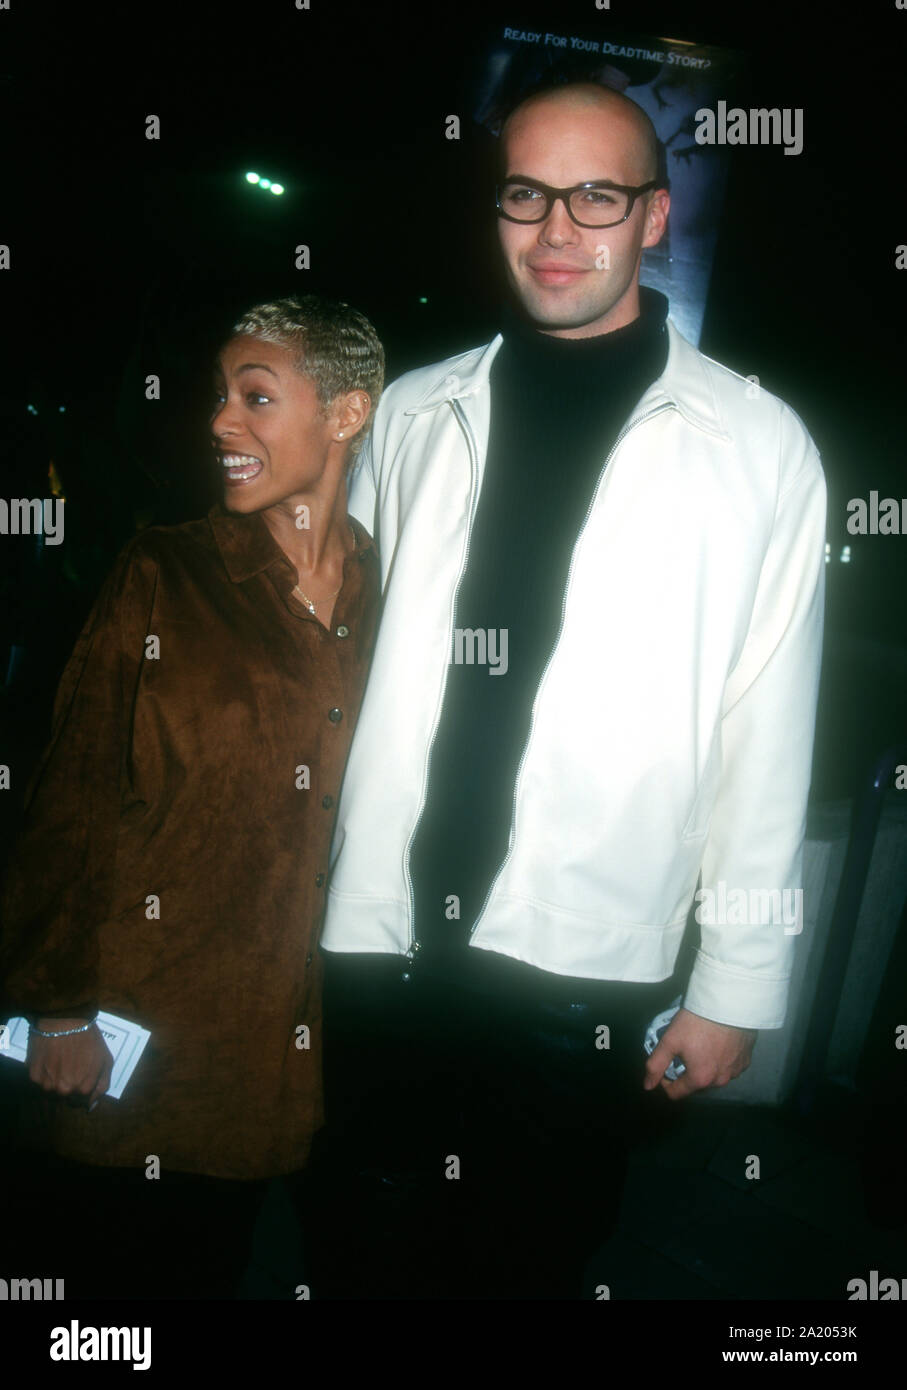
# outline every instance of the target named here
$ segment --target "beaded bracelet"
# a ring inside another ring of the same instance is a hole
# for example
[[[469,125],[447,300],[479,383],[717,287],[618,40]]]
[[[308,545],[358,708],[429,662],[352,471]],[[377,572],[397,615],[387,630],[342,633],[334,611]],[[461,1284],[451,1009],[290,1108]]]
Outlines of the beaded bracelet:
[[[73,1035],[87,1031],[93,1026],[96,1020],[92,1020],[79,1027],[66,1030],[62,1030],[54,1032],[50,1032],[42,1030],[35,1025],[29,1024],[29,1031],[36,1033],[40,1036],[48,1038]]]

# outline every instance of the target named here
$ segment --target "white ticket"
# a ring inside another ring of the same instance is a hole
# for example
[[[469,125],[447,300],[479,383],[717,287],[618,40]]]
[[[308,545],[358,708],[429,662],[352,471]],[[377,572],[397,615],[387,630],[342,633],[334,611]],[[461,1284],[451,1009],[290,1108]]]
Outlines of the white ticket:
[[[106,1094],[109,1098],[119,1099],[139,1060],[151,1034],[139,1024],[99,1011],[96,1022],[114,1059],[110,1084]],[[10,1018],[8,1025],[0,1024],[0,1056],[25,1062],[28,1042],[28,1023],[23,1017]]]

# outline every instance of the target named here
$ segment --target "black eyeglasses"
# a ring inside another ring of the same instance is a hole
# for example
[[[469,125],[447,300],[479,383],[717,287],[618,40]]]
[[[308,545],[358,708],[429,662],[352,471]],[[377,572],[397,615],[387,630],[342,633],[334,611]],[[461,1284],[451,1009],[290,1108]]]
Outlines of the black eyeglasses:
[[[638,186],[621,185],[608,181],[592,181],[565,188],[552,187],[540,182],[515,176],[496,187],[496,205],[500,216],[517,223],[540,223],[548,217],[556,201],[562,200],[571,219],[577,226],[589,228],[605,228],[615,226],[627,220],[637,197],[659,186],[656,179]]]

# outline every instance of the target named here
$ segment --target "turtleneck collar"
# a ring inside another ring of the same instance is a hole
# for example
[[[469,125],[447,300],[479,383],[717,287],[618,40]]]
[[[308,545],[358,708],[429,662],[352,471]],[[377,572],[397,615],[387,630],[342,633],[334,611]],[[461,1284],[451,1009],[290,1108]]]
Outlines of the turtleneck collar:
[[[669,307],[667,298],[659,292],[645,286],[640,286],[640,314],[636,319],[621,328],[584,338],[566,338],[553,336],[540,330],[509,302],[503,305],[501,331],[505,345],[522,356],[531,356],[534,360],[555,363],[561,361],[600,360],[649,341],[666,332],[665,323]]]

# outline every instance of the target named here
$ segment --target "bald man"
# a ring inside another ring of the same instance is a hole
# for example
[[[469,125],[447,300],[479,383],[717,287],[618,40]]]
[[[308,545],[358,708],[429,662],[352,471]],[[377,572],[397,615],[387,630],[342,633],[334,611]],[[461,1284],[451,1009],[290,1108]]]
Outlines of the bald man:
[[[673,327],[665,297],[639,285],[641,254],[663,237],[671,199],[657,177],[656,137],[648,117],[623,95],[582,83],[532,96],[512,112],[502,131],[496,209],[509,300],[492,343],[403,377],[385,393],[351,491],[350,509],[378,539],[384,590],[383,621],[340,803],[325,921],[328,1124],[321,1153],[336,1182],[327,1242],[341,1257],[321,1263],[314,1290],[333,1297],[562,1298],[620,1296],[621,1272],[599,1253],[616,1219],[630,1141],[652,1108],[728,1082],[747,1068],[758,1029],[781,1026],[798,926],[775,910],[782,893],[798,893],[822,632],[825,491],[816,447],[793,410],[701,354]],[[642,1045],[648,1022],[682,997],[684,1002],[648,1061]],[[699,944],[687,965],[680,947],[696,900]]]

